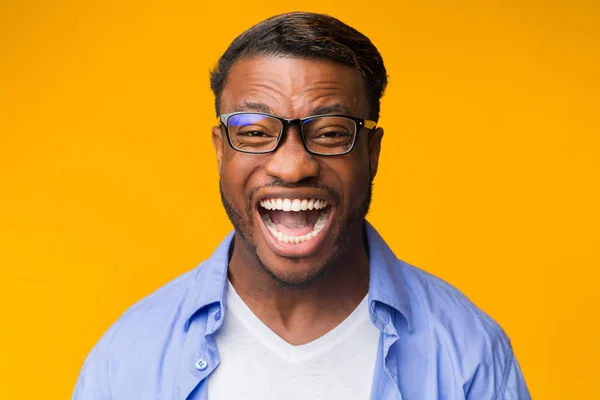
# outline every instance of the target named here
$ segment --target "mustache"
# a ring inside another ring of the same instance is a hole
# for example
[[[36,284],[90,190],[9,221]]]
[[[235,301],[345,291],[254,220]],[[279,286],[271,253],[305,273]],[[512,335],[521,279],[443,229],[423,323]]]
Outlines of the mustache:
[[[331,200],[335,205],[339,205],[341,202],[341,195],[331,187],[319,182],[315,179],[305,179],[296,183],[291,183],[276,179],[271,182],[254,187],[249,192],[247,205],[248,209],[252,209],[257,192],[265,188],[279,188],[288,189],[311,188],[316,188],[327,192]]]

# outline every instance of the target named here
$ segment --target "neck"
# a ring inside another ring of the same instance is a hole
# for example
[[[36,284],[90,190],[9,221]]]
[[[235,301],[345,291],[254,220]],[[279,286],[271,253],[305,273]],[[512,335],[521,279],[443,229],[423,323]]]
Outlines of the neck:
[[[253,312],[272,330],[289,343],[297,345],[307,343],[325,334],[344,320],[357,306],[368,292],[369,280],[369,262],[364,239],[360,235],[333,267],[323,276],[311,283],[308,287],[298,288],[285,286],[270,275],[255,259],[241,238],[236,235],[236,242],[230,259],[228,276],[236,291]]]

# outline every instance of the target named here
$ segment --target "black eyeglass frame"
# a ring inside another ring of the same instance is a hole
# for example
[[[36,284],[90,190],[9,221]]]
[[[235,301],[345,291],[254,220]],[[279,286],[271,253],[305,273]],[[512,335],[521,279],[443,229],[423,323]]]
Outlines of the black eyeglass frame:
[[[377,122],[372,120],[357,118],[341,114],[323,114],[310,116],[298,119],[290,119],[267,113],[246,111],[228,113],[218,115],[218,122],[224,125],[228,142],[231,148],[237,151],[248,154],[267,154],[275,152],[278,148],[290,125],[298,125],[300,132],[300,136],[302,140],[304,147],[308,153],[321,156],[338,156],[347,154],[351,152],[355,146],[357,137],[362,128],[366,128],[370,131],[374,130],[377,126]],[[262,115],[275,118],[282,123],[282,127],[279,133],[277,141],[273,149],[265,151],[248,151],[239,149],[234,146],[231,140],[229,133],[228,121],[234,115],[249,114]],[[310,150],[306,142],[306,139],[302,129],[305,122],[320,117],[337,117],[344,118],[351,120],[355,123],[355,134],[351,146],[345,151],[341,153],[333,153],[335,154],[317,152]]]

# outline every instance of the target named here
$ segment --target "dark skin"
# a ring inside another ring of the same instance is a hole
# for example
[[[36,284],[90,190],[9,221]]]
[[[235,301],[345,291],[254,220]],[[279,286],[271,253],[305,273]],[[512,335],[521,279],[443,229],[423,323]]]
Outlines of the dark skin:
[[[383,129],[361,130],[352,153],[333,157],[311,155],[304,149],[297,126],[290,128],[280,146],[274,153],[261,155],[239,153],[228,145],[223,126],[214,126],[212,132],[212,139],[216,151],[221,181],[222,196],[236,230],[228,272],[230,281],[242,299],[267,326],[282,338],[293,345],[305,344],[322,336],[341,323],[356,307],[368,292],[369,276],[369,261],[364,239],[364,215],[368,206],[369,189],[377,170]],[[221,113],[240,111],[262,111],[288,118],[298,118],[325,113],[343,114],[368,119],[369,109],[363,77],[354,69],[330,61],[274,57],[257,57],[237,61],[230,70],[221,98]],[[291,256],[282,253],[266,239],[257,205],[260,199],[266,197],[307,198],[320,196],[329,200],[333,218],[324,230],[322,239],[317,246],[304,254]]]

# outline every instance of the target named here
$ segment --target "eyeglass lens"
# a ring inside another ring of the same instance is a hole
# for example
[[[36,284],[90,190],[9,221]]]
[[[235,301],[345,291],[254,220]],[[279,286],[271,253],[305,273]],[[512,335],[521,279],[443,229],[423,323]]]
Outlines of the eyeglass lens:
[[[228,121],[228,133],[233,147],[239,150],[249,152],[265,152],[272,151],[276,147],[283,129],[283,123],[278,118],[261,114],[244,113],[231,116]],[[352,120],[344,117],[326,116],[319,116],[304,121],[301,131],[308,149],[313,152],[323,154],[339,154],[347,152],[352,147],[356,133],[356,123]]]

